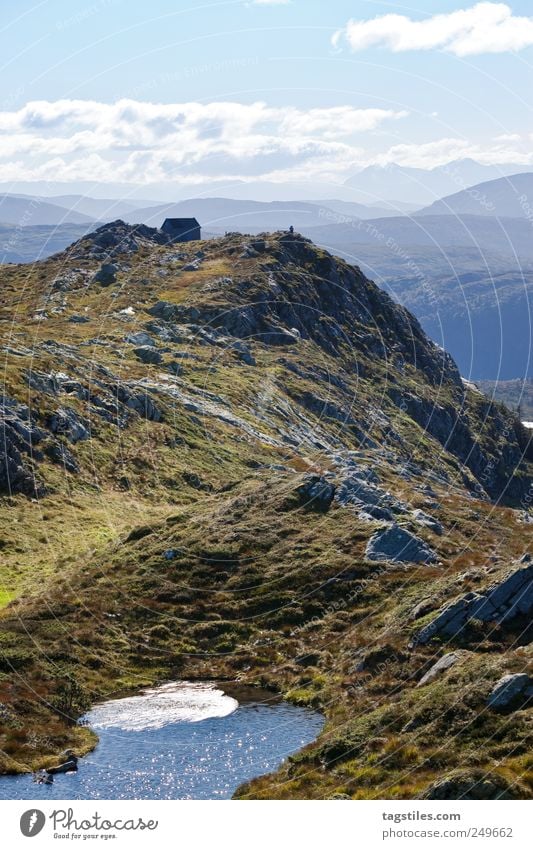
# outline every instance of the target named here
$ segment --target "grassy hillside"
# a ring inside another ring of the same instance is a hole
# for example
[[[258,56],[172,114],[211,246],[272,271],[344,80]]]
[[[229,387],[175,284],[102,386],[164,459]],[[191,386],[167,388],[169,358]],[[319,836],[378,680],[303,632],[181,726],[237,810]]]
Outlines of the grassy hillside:
[[[4,371],[1,537],[4,608],[0,616],[0,740],[2,771],[21,771],[47,762],[68,743],[84,752],[94,739],[75,719],[95,700],[170,678],[223,678],[271,687],[296,703],[314,705],[325,711],[328,723],[318,741],[274,774],[238,790],[241,798],[409,798],[442,792],[455,799],[465,785],[486,797],[531,795],[530,712],[522,702],[504,713],[487,708],[489,694],[502,675],[526,670],[530,655],[522,612],[494,620],[470,618],[456,633],[423,631],[445,605],[472,591],[483,596],[513,571],[529,569],[518,561],[531,544],[532,526],[526,522],[531,476],[529,436],[510,411],[464,385],[452,360],[426,338],[417,321],[356,270],[297,235],[278,233],[248,240],[239,235],[179,246],[160,245],[157,232],[114,223],[41,264],[3,268],[2,312]],[[417,687],[438,657],[456,651],[454,666]]]

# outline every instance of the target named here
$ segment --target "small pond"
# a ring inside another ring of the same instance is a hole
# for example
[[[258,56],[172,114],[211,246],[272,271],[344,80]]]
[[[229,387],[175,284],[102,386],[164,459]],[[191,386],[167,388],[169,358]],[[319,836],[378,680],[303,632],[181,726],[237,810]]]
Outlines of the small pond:
[[[265,691],[207,683],[175,682],[147,690],[136,696],[109,701],[96,706],[84,717],[99,736],[99,743],[95,750],[79,761],[79,772],[55,776],[53,785],[38,785],[27,775],[0,778],[0,799],[229,799],[242,782],[272,771],[289,755],[316,739],[324,723],[324,717],[315,711],[294,706]]]

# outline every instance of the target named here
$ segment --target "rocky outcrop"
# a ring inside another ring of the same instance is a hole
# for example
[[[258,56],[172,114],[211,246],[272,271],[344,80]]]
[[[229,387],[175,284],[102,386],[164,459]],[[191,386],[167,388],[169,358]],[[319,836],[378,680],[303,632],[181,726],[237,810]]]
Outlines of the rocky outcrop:
[[[103,263],[100,268],[93,277],[93,281],[100,284],[105,287],[111,285],[116,282],[116,276],[118,269],[116,265],[112,263]]]
[[[409,532],[395,524],[390,527],[376,533],[371,537],[366,547],[365,555],[368,560],[419,563],[431,564],[437,561],[437,555],[425,542]]]
[[[442,524],[434,518],[420,509],[417,509],[412,512],[412,516],[415,522],[422,527],[426,527],[438,536],[442,535],[443,531]]]
[[[88,439],[90,435],[90,430],[86,422],[83,422],[79,415],[73,410],[69,408],[63,407],[56,410],[47,420],[47,425],[53,434],[61,435],[66,437],[68,441],[74,444],[79,441]]]
[[[431,800],[505,800],[531,798],[531,793],[524,787],[509,783],[506,779],[498,775],[491,775],[481,770],[472,772],[460,771],[444,777],[431,785],[421,798]]]
[[[460,658],[460,654],[456,652],[452,652],[444,655],[426,672],[417,684],[418,687],[426,685],[444,673],[450,668],[455,665]]]
[[[122,254],[135,254],[143,244],[167,244],[169,240],[168,236],[161,230],[144,225],[129,225],[120,220],[105,224],[75,243],[67,251],[70,258],[77,258],[111,256]]]
[[[492,709],[496,711],[506,712],[521,707],[525,707],[533,701],[533,678],[529,675],[525,673],[517,673],[507,675],[500,679],[491,692],[487,701],[487,705]]]
[[[28,407],[4,396],[0,403],[0,493],[9,494],[21,493],[25,495],[34,495],[43,492],[42,487],[35,477],[32,467],[28,464],[31,454],[37,459],[42,455],[36,446],[46,437],[46,432],[31,421],[30,414]]]
[[[155,347],[147,345],[142,345],[133,349],[133,352],[140,361],[145,364],[158,364],[162,362],[162,354]]]
[[[368,471],[366,472],[355,469],[340,478],[335,495],[335,503],[343,507],[353,507],[379,519],[392,520],[392,514],[402,514],[407,511],[408,505],[396,498],[390,493],[385,491],[371,481]]]
[[[505,470],[511,468],[516,470],[520,468],[526,447],[521,443],[517,430],[516,416],[502,408],[492,408],[488,399],[483,405],[482,416],[491,416],[491,440],[500,441],[500,449],[505,455],[505,463],[496,462],[485,449],[469,418],[468,396],[456,392],[456,404],[438,404],[431,400],[393,386],[388,391],[389,396],[398,407],[408,415],[427,433],[437,440],[445,449],[456,457],[470,470],[477,483],[465,479],[465,483],[480,495],[485,492],[492,498],[496,498],[504,490],[508,499],[518,501],[528,492],[529,480],[517,474],[510,477]]]
[[[163,417],[162,411],[157,407],[148,391],[122,383],[117,385],[116,390],[117,399],[128,408],[134,411],[141,417],[149,421],[158,422],[162,421]]]
[[[533,565],[512,571],[505,580],[492,586],[484,593],[469,592],[460,599],[444,608],[435,619],[422,629],[413,640],[413,644],[426,644],[434,637],[449,638],[458,636],[471,620],[477,620],[481,622],[510,623],[516,618],[528,616],[533,609]]]
[[[296,494],[301,506],[305,509],[321,512],[326,512],[330,506],[335,494],[335,486],[323,477],[311,474],[305,476],[302,484],[297,487]]]

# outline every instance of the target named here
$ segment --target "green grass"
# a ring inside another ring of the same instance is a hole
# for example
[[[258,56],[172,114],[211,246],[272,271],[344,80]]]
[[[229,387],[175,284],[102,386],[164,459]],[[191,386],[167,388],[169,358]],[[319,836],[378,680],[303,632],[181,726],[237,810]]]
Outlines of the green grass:
[[[260,798],[413,798],[449,770],[480,767],[500,770],[524,787],[532,768],[524,760],[530,720],[520,711],[510,718],[486,714],[487,691],[504,671],[524,667],[527,659],[509,632],[479,633],[468,645],[464,663],[426,688],[415,686],[441,646],[409,650],[413,607],[429,596],[436,608],[499,577],[533,543],[533,529],[517,522],[515,511],[470,498],[474,470],[463,467],[461,451],[447,451],[394,401],[390,388],[453,412],[464,399],[452,378],[435,382],[431,366],[439,357],[422,336],[415,342],[430,365],[423,370],[409,360],[401,373],[367,347],[378,332],[394,354],[399,337],[409,358],[414,338],[399,326],[395,310],[371,284],[302,242],[300,259],[287,260],[278,237],[261,260],[240,259],[241,236],[201,244],[208,255],[198,274],[172,268],[161,278],[166,249],[142,247],[114,288],[84,287],[67,292],[66,312],[36,325],[32,317],[66,262],[60,256],[26,269],[6,267],[0,315],[7,323],[17,302],[17,344],[31,349],[33,358],[11,357],[5,371],[6,393],[31,405],[39,425],[61,404],[86,417],[86,405],[73,395],[55,397],[26,387],[24,369],[64,371],[84,384],[97,368],[105,389],[116,380],[164,382],[165,365],[183,352],[192,354],[175,386],[195,399],[201,389],[222,399],[216,403],[262,434],[256,437],[217,414],[195,412],[158,388],[150,396],[163,413],[163,422],[148,422],[133,414],[122,429],[93,416],[93,438],[70,447],[80,471],[71,475],[45,457],[35,459],[35,470],[48,492],[37,504],[22,496],[5,497],[0,516],[0,587],[0,701],[8,713],[0,731],[1,771],[20,771],[45,762],[68,744],[85,752],[95,739],[52,709],[69,679],[77,680],[87,701],[123,694],[168,678],[230,679],[273,688],[295,703],[323,709],[328,721],[318,741],[272,775],[239,789],[238,796]],[[329,348],[328,319],[312,325],[308,339],[281,347],[250,341],[257,366],[243,365],[228,344],[161,343],[163,364],[145,366],[136,359],[123,337],[152,320],[145,310],[162,297],[210,317],[216,309],[238,310],[249,302],[269,302],[274,259],[284,270],[277,278],[286,302],[314,304],[331,311],[329,278],[336,273],[374,315],[369,325],[358,313],[337,319],[354,344]],[[436,514],[446,530],[440,538],[401,519],[436,549],[442,566],[371,565],[364,558],[366,542],[377,526],[333,505],[325,514],[303,509],[296,490],[306,471],[321,473],[335,468],[334,454],[342,449],[356,451],[358,464],[378,469],[382,488],[412,505]],[[508,471],[500,452],[507,414],[498,407],[487,416],[486,400],[470,392],[463,420],[465,445],[472,436],[503,477]],[[421,489],[434,467],[448,472],[449,486],[433,482],[435,507]],[[52,338],[77,347],[72,358],[40,344]],[[398,464],[414,459],[421,471],[408,478],[398,476]],[[86,310],[91,319],[88,324],[70,324],[67,316]],[[218,288],[204,285],[226,274],[234,283]],[[373,658],[371,674],[357,671],[364,655]],[[92,271],[99,263],[80,257],[74,266]],[[135,319],[119,318],[119,311],[133,304]],[[336,409],[347,412],[349,425],[335,419]],[[361,446],[361,430],[378,446]],[[385,461],[383,448],[394,452],[392,462]],[[419,723],[414,731],[403,730],[412,719]],[[99,336],[106,344],[83,344]],[[528,464],[517,474],[527,480]]]

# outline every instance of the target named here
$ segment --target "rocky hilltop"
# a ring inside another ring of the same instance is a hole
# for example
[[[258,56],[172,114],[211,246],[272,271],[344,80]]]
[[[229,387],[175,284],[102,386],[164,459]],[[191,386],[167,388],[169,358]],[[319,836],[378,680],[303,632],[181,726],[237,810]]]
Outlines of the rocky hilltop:
[[[19,771],[44,761],[67,742],[83,749],[92,744],[87,730],[72,723],[92,700],[170,677],[227,677],[274,688],[293,701],[322,707],[329,720],[318,741],[276,774],[239,790],[244,797],[353,797],[512,798],[531,795],[529,640],[527,626],[533,604],[529,508],[533,469],[529,436],[512,413],[463,382],[452,359],[426,337],[417,321],[359,271],[296,234],[229,235],[208,241],[171,245],[159,230],[114,221],[42,263],[3,267],[1,309],[4,367],[0,475],[4,602],[0,623],[0,711],[3,771]]]

